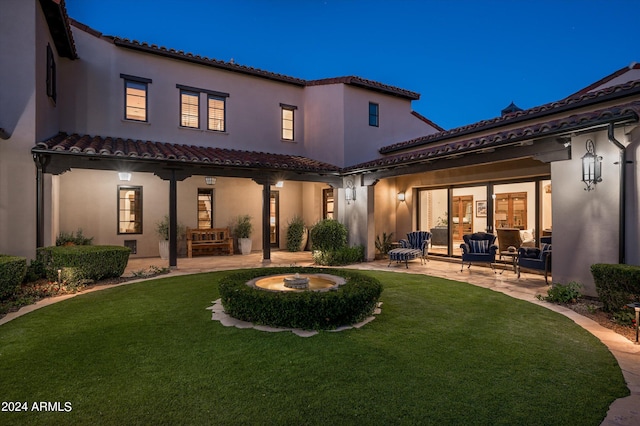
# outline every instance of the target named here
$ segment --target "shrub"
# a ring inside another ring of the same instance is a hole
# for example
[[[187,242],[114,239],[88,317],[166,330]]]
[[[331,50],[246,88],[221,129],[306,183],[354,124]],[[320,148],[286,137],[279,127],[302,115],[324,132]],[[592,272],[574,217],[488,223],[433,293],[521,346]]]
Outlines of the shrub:
[[[304,221],[301,217],[296,215],[292,219],[288,224],[287,233],[287,241],[286,239],[287,250],[291,252],[296,252],[300,251],[301,246],[306,229]]]
[[[555,284],[547,291],[548,295],[546,297],[538,296],[539,299],[544,300],[555,303],[574,303],[580,298],[581,294],[579,290],[581,285],[575,282],[571,282],[566,285],[560,284]]]
[[[607,312],[615,312],[627,307],[626,305],[633,302],[640,302],[640,267],[636,266],[621,264],[595,264],[591,266],[591,272],[594,279],[598,296],[603,305],[603,310]]]
[[[26,258],[22,257],[14,256],[0,255],[0,301],[11,297],[16,293],[25,277],[27,269]]]
[[[56,239],[56,246],[73,245],[92,245],[93,237],[90,238],[84,237],[82,229],[78,229],[76,233],[73,232],[69,233],[61,232]]]
[[[383,232],[381,239],[379,234],[377,237],[376,235],[375,246],[379,253],[386,256],[391,249],[392,245],[392,239],[393,233],[387,234]]]
[[[251,215],[241,215],[236,218],[236,223],[233,229],[233,232],[236,238],[250,238],[253,230],[253,226],[251,222]]]
[[[238,319],[251,322],[256,324],[317,330],[330,329],[359,322],[371,315],[376,306],[382,290],[382,284],[376,279],[357,272],[319,268],[270,268],[242,271],[228,275],[220,281],[219,289],[225,312]],[[295,272],[311,274],[318,273],[338,275],[345,278],[346,282],[336,290],[324,292],[309,291],[295,292],[279,292],[267,291],[248,286],[246,282],[259,276],[282,274]]]
[[[327,251],[333,251],[341,249],[347,245],[347,228],[342,224],[336,220],[332,219],[324,219],[315,224],[311,230],[312,250]]]
[[[341,249],[330,251],[314,251],[312,255],[314,262],[319,265],[332,266],[337,266],[358,263],[364,261],[364,246],[359,245],[354,247],[342,247]]]
[[[61,247],[46,247],[37,249],[37,260],[43,264],[46,277],[51,281],[58,281],[59,279],[69,287],[80,287],[89,282],[102,279],[121,276],[127,264],[130,251],[129,248],[118,246],[63,246]],[[60,277],[58,275],[60,270]]]

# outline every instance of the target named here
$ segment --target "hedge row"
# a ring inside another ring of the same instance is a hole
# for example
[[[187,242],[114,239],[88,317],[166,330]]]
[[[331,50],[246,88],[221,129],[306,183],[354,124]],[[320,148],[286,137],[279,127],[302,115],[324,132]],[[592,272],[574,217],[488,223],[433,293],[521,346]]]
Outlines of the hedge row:
[[[118,246],[57,246],[37,248],[37,260],[43,265],[46,277],[51,281],[58,281],[61,277],[61,281],[70,286],[78,286],[88,282],[108,278],[121,276],[127,264],[130,252],[129,248]],[[60,278],[58,275],[60,270]]]
[[[14,295],[19,288],[26,275],[27,267],[26,258],[22,257],[4,255],[0,255],[0,300],[8,298]]]
[[[382,284],[376,279],[357,272],[319,268],[270,268],[236,272],[220,280],[219,289],[225,312],[238,319],[255,323],[255,324],[316,330],[333,329],[343,325],[356,324],[371,315],[376,306],[382,290]],[[344,277],[347,281],[336,290],[324,292],[311,291],[295,292],[275,292],[262,290],[245,284],[250,280],[261,276],[293,273],[306,274],[331,274]]]
[[[631,265],[621,264],[595,264],[591,266],[591,270],[595,283],[599,299],[603,304],[603,310],[610,312],[615,312],[625,308],[627,304],[634,302],[640,302],[640,267]]]

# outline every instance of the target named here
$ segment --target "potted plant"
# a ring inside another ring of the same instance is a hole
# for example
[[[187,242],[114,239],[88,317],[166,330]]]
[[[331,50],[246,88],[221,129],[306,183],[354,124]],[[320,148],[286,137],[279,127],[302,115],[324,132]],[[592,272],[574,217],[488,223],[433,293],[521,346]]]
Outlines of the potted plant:
[[[251,253],[252,244],[251,235],[253,230],[253,226],[251,222],[251,215],[241,215],[237,217],[236,224],[234,228],[234,233],[238,241],[238,245],[242,254],[246,255]]]
[[[165,215],[162,220],[156,223],[156,233],[159,238],[159,251],[161,259],[165,260],[169,258],[169,216]],[[178,224],[177,229],[177,234],[178,242],[180,243],[185,234],[185,228],[182,224]]]
[[[291,252],[303,251],[306,246],[308,237],[308,231],[303,219],[299,216],[295,215],[288,224],[287,235],[287,250]]]
[[[375,246],[381,256],[381,258],[385,258],[388,253],[392,247],[392,240],[393,232],[387,235],[384,231],[381,239],[380,235],[376,235]]]

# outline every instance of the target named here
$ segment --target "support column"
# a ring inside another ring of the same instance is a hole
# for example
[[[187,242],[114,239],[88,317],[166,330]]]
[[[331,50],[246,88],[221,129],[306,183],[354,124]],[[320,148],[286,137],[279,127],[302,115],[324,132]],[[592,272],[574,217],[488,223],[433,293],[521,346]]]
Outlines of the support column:
[[[263,239],[262,243],[263,247],[263,263],[271,263],[270,254],[270,193],[271,193],[269,180],[263,183],[263,203],[262,226]]]
[[[50,161],[50,157],[38,154],[34,154],[33,158],[36,165],[36,247],[39,248],[44,246],[44,203],[44,174],[46,171],[46,167]]]
[[[169,181],[170,185],[169,194],[169,268],[174,270],[177,266],[177,188],[176,171],[172,169]]]

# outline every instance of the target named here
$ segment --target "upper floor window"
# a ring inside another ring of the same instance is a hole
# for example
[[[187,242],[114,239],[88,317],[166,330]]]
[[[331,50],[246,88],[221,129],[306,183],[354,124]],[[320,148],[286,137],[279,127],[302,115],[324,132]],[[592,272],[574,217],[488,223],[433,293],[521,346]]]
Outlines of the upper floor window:
[[[222,132],[226,131],[226,98],[230,96],[228,93],[214,91],[195,87],[176,84],[176,86],[180,91],[181,127],[200,128],[199,111],[200,96],[204,92],[207,96],[207,101],[206,105],[207,111],[207,130],[219,131]]]
[[[138,186],[118,186],[118,234],[142,234],[142,187]]]
[[[216,96],[209,94],[208,97],[208,130],[220,131],[225,132],[225,97]]]
[[[181,119],[180,124],[182,127],[199,128],[199,93],[190,92],[182,90],[180,92],[180,101]]]
[[[283,140],[294,141],[294,111],[298,108],[295,106],[280,104],[281,108],[281,136]]]
[[[144,122],[148,121],[147,115],[148,107],[148,101],[147,97],[148,85],[153,81],[150,79],[143,78],[121,74],[120,76],[125,80],[125,120],[142,121]]]
[[[379,104],[370,102],[369,105],[369,125],[372,126],[378,127],[379,125]]]
[[[57,94],[56,67],[55,58],[51,47],[48,43],[47,48],[47,58],[46,81],[46,90],[47,96],[51,98],[56,103]]]

